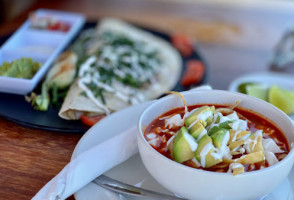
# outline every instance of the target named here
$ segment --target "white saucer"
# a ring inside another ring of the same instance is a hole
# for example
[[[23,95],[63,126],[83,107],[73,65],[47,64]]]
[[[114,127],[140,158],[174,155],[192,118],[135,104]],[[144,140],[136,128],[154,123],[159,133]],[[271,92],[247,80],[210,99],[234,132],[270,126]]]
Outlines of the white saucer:
[[[250,82],[254,82],[263,84],[269,86],[275,84],[276,84],[286,89],[293,90],[294,92],[294,75],[286,74],[287,73],[268,72],[264,72],[262,73],[257,73],[247,74],[243,76],[241,76],[237,78],[233,81],[231,83],[229,86],[228,90],[231,91],[238,91],[238,86],[243,83]]]
[[[113,136],[117,133],[121,132],[136,124],[140,115],[149,104],[150,103],[146,103],[132,107],[131,107],[113,114],[101,121],[90,129],[81,139],[77,145],[73,153],[72,158],[73,159],[86,150],[99,143]],[[105,175],[113,178],[133,185],[167,194],[173,194],[164,188],[152,178],[144,167],[139,155],[137,154],[132,158],[108,171]],[[76,193],[74,195],[77,200],[95,200],[99,199],[104,200],[116,200],[135,199],[131,197],[127,198],[108,191],[100,187],[93,183],[90,183]],[[263,200],[293,200],[294,170],[292,170],[291,175],[282,184],[266,197]]]
[[[264,72],[262,73],[257,73],[247,74],[243,76],[241,76],[232,81],[228,89],[230,91],[238,92],[238,87],[240,84],[249,82],[260,83],[266,86],[277,85],[285,89],[294,91],[294,73],[293,75],[284,73],[272,72]],[[294,119],[294,114],[290,116],[293,121]]]

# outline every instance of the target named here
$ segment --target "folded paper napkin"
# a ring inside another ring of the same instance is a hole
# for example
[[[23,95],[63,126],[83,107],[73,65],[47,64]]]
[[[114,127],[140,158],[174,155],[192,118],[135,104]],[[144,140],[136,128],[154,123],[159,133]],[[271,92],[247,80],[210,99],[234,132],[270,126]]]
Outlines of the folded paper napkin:
[[[64,167],[62,171],[43,187],[33,198],[33,200],[55,200],[64,199],[68,197],[77,191],[97,177],[113,167],[121,163],[129,158],[138,152],[136,135],[137,129],[136,125],[127,130],[95,146],[84,152],[74,159],[68,164]],[[117,148],[108,148],[109,146],[115,147]],[[105,149],[109,149],[106,152]],[[82,173],[86,171],[88,173]]]
[[[97,145],[82,153],[65,166],[59,174],[57,175],[40,190],[31,200],[61,200],[65,199],[73,194],[82,188],[93,180],[97,177],[104,173],[115,166],[125,161],[138,152],[137,141],[136,132],[137,134],[137,126],[134,126],[121,133],[119,133],[113,137]],[[190,90],[211,89],[211,86],[201,86]],[[109,146],[116,147],[110,149]],[[86,171],[88,173],[82,173]]]

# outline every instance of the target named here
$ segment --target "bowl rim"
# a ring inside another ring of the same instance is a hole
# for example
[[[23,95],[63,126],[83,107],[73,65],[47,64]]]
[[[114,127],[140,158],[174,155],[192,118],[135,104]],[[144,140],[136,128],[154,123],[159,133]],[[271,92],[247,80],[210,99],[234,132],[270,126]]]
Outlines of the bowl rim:
[[[202,169],[193,168],[182,164],[168,158],[161,154],[152,147],[147,141],[144,136],[144,130],[143,132],[144,127],[142,127],[142,121],[145,114],[146,113],[155,106],[162,101],[166,101],[168,99],[177,97],[174,95],[168,95],[154,101],[149,105],[145,109],[141,114],[138,120],[137,140],[141,140],[146,147],[151,150],[152,153],[159,158],[164,160],[171,164],[179,168],[193,172],[203,173],[211,175],[224,176],[228,176],[236,178],[237,177],[252,176],[256,176],[254,174],[269,173],[282,165],[286,162],[291,162],[290,159],[292,159],[292,168],[294,165],[294,142],[291,143],[285,135],[289,145],[289,152],[286,157],[277,163],[271,166],[257,170],[243,173],[236,176],[234,176],[230,173],[218,172],[209,171]],[[198,90],[179,92],[184,95],[191,93],[209,92],[218,93],[224,93],[232,95],[235,95],[247,98],[256,101],[260,101],[266,105],[266,106],[270,107],[280,113],[292,124],[293,133],[294,135],[294,122],[287,115],[277,108],[271,104],[258,98],[254,97],[244,94],[232,91],[218,90],[212,89],[214,90],[208,90],[204,89],[202,90]],[[266,118],[268,118],[258,112],[254,111],[255,112]],[[142,152],[139,151],[140,157]],[[172,109],[174,108],[169,108]],[[272,119],[267,119],[270,120]],[[277,127],[276,123],[275,124]]]

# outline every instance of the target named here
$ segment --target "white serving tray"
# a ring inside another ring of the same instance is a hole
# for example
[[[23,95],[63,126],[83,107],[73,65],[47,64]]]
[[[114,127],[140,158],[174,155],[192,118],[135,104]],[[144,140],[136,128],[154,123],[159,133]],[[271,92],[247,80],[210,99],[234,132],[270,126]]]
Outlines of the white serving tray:
[[[31,57],[35,61],[39,61],[42,65],[41,67],[32,79],[25,79],[9,77],[0,76],[0,92],[2,92],[25,95],[32,91],[43,77],[59,54],[60,54],[73,38],[81,29],[85,22],[85,17],[81,14],[66,12],[44,9],[40,9],[34,12],[36,17],[50,16],[70,25],[70,29],[66,32],[32,28],[30,19],[26,20],[22,26],[4,43],[0,49],[0,64],[18,59],[22,57]]]

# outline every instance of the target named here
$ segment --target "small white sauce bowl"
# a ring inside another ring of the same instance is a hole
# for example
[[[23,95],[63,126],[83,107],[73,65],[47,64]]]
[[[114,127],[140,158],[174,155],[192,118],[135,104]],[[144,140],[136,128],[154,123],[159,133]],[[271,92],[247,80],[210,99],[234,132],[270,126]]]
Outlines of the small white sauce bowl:
[[[192,168],[178,163],[167,158],[159,153],[148,144],[144,137],[144,133],[145,129],[151,121],[167,111],[179,107],[183,107],[183,101],[178,95],[170,95],[160,99],[151,104],[141,115],[138,124],[139,131],[138,134],[138,141],[139,153],[146,168],[152,176],[155,179],[163,186],[172,192],[185,198],[201,200],[255,200],[264,196],[272,191],[287,177],[294,163],[294,126],[288,116],[278,109],[270,104],[256,98],[242,94],[233,92],[216,90],[197,90],[182,93],[187,101],[187,105],[204,104],[216,104],[220,105],[233,104],[237,101],[241,101],[239,107],[250,110],[268,119],[281,129],[285,135],[291,147],[290,153],[280,162],[270,167],[256,171],[248,172],[234,176],[229,173],[211,172]]]

